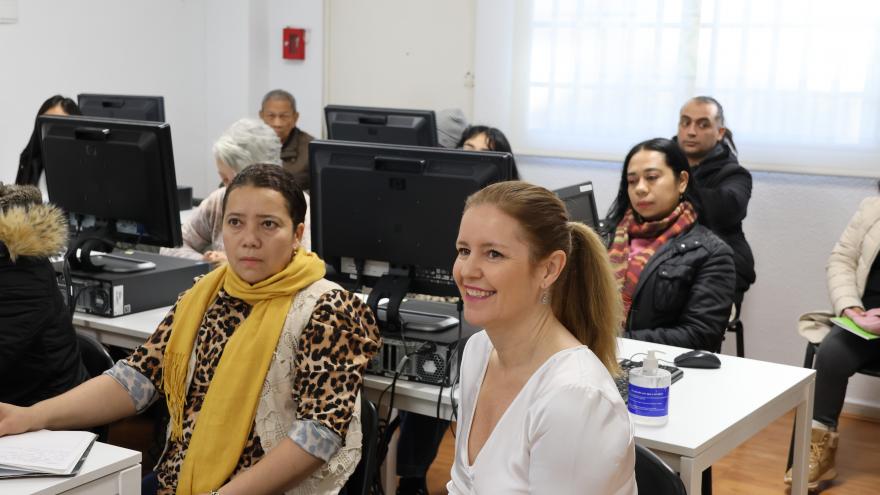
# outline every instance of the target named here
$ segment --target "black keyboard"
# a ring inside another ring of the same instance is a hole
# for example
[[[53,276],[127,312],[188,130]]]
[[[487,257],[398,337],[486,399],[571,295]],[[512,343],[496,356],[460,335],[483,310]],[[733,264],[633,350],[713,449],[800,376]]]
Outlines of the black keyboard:
[[[634,368],[640,367],[644,364],[640,361],[634,361],[627,359],[619,360],[619,365],[621,369],[621,373],[615,380],[619,393],[626,403],[628,400],[628,387],[629,371]],[[658,368],[669,371],[671,375],[671,383],[674,383],[681,379],[684,373],[680,368],[673,366],[658,364]]]

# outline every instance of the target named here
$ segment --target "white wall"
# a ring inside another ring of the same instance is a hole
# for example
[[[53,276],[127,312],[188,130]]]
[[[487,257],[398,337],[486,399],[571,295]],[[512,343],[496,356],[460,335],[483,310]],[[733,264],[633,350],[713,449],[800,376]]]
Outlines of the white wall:
[[[169,0],[118,2],[111,0],[86,0],[71,2],[28,0],[19,3],[19,23],[0,25],[0,126],[0,181],[13,182],[17,170],[18,156],[32,133],[37,108],[48,97],[58,92],[75,99],[77,93],[84,92],[161,95],[165,97],[166,117],[172,127],[178,183],[195,185],[203,182],[208,161],[204,152],[206,62],[205,58],[206,4],[205,0],[184,2]]]
[[[320,136],[323,80],[323,1],[297,0],[134,0],[123,2],[111,0],[83,0],[76,2],[30,0],[19,3],[19,23],[0,25],[0,157],[0,181],[13,182],[20,152],[29,139],[38,107],[48,96],[58,93],[74,98],[81,92],[160,95],[165,97],[166,119],[171,124],[178,184],[194,186],[196,196],[206,196],[219,183],[211,154],[211,144],[233,121],[246,116],[256,117],[263,94],[276,86],[292,91],[298,100],[302,128]],[[292,25],[309,29],[306,61],[287,61],[281,59],[281,26]]]
[[[473,0],[445,0],[441,2],[426,0],[403,1],[399,0],[334,0],[328,3],[328,20],[329,40],[327,49],[328,77],[327,103],[355,105],[439,110],[449,108],[461,108],[468,117],[472,116],[473,93],[472,89],[475,4]]]
[[[264,51],[267,56],[266,86],[253,101],[253,109],[258,110],[262,96],[268,89],[281,88],[291,92],[297,100],[297,109],[301,117],[297,126],[316,137],[322,136],[324,77],[324,2],[313,0],[268,0],[268,7],[262,28],[263,34]],[[306,28],[306,60],[286,60],[282,58],[282,31],[284,27]]]

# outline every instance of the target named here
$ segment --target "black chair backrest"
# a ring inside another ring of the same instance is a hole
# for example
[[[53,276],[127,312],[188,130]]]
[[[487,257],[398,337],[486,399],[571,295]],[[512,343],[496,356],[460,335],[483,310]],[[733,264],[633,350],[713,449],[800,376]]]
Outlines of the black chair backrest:
[[[90,377],[94,377],[99,375],[114,365],[114,361],[105,347],[92,337],[77,333],[79,347],[83,363]]]
[[[369,495],[377,469],[378,431],[378,413],[375,405],[364,397],[363,391],[360,400],[361,410],[362,444],[361,460],[340,493],[342,495]]]
[[[684,484],[676,473],[661,459],[647,448],[636,445],[635,477],[640,495],[686,495]]]

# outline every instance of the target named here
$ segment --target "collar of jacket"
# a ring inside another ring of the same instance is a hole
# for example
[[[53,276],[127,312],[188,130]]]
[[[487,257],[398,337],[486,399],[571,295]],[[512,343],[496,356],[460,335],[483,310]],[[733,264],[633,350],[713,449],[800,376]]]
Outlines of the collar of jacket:
[[[5,210],[0,210],[0,244],[6,247],[0,251],[5,251],[7,256],[14,261],[18,256],[39,257],[47,257],[57,254],[66,247],[68,229],[66,219],[60,210],[52,205],[39,204],[26,207],[12,207]]]

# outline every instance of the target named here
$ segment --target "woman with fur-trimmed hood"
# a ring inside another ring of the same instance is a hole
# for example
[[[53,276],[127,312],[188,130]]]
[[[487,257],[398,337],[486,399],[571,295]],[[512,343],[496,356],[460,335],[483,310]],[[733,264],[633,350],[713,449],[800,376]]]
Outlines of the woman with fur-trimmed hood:
[[[47,257],[58,253],[65,247],[67,240],[67,224],[60,210],[53,206],[42,204],[40,190],[33,186],[16,186],[0,184],[0,401],[22,406],[28,406],[66,391],[86,380],[88,376],[81,360],[75,332],[57,284],[55,272]]]

